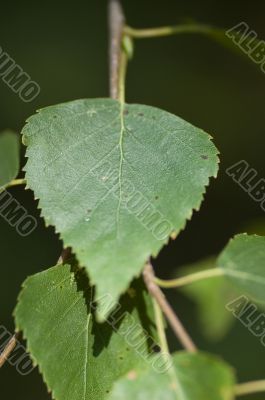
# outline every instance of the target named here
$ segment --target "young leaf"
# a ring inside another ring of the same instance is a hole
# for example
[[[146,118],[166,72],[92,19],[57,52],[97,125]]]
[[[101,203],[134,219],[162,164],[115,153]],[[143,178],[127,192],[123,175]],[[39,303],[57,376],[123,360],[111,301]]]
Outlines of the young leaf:
[[[173,355],[173,374],[170,370],[166,373],[157,373],[154,369],[136,370],[131,370],[124,379],[124,377],[115,383],[112,391],[108,400],[140,400],[144,399],[161,400],[230,400],[234,399],[234,378],[232,369],[222,361],[212,356],[202,353],[192,354],[183,352]]]
[[[142,280],[135,281],[127,294],[122,297],[119,308],[109,316],[108,320],[103,324],[95,323],[93,297],[92,290],[89,286],[86,275],[82,272],[72,273],[70,265],[59,265],[48,270],[37,274],[27,279],[21,292],[15,314],[17,330],[22,330],[27,341],[28,349],[34,362],[38,364],[45,381],[55,400],[100,400],[105,399],[115,380],[127,373],[130,369],[149,362],[150,354],[148,349],[156,344],[148,334],[152,334],[153,324],[148,311],[148,305]],[[108,308],[111,297],[106,293],[105,302]]]
[[[259,303],[265,304],[265,237],[253,235],[240,234],[231,240],[221,254],[217,262],[218,266],[223,269],[224,273],[229,279],[234,284],[246,294],[250,296]]]
[[[200,324],[201,331],[207,339],[215,341],[221,340],[229,330],[234,320],[233,315],[227,311],[225,305],[230,301],[236,297],[235,291],[231,284],[228,283],[224,276],[220,276],[198,281],[188,285],[178,288],[182,292],[196,304],[199,324]],[[216,264],[216,259],[212,257],[207,259],[202,260],[199,262],[178,268],[178,276],[184,276],[213,268]]]
[[[124,291],[133,277],[138,275],[150,255],[156,255],[171,234],[175,235],[184,227],[187,219],[191,218],[193,209],[199,208],[209,177],[217,175],[217,151],[207,134],[172,114],[152,107],[141,105],[122,105],[117,101],[109,99],[95,99],[93,100],[79,100],[43,109],[36,115],[30,118],[22,133],[24,142],[28,146],[27,153],[26,178],[29,186],[40,200],[40,206],[47,224],[54,225],[64,241],[65,246],[72,247],[81,265],[87,269],[93,283],[97,285],[97,298],[109,291],[116,298]]]
[[[12,181],[17,175],[19,171],[19,141],[18,136],[14,133],[10,131],[5,131],[0,134],[0,191]]]

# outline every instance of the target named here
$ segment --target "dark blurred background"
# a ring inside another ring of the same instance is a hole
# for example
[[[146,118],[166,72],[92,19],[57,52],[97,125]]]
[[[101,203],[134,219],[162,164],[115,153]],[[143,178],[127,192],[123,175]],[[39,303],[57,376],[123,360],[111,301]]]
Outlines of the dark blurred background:
[[[197,35],[180,35],[170,37],[136,41],[135,46],[135,55],[129,67],[127,85],[127,101],[157,106],[176,114],[211,134],[220,152],[221,165],[218,180],[212,180],[200,212],[196,213],[180,236],[163,249],[155,263],[159,275],[165,278],[179,266],[219,252],[234,233],[247,230],[253,220],[263,223],[264,213],[259,206],[225,174],[225,169],[236,162],[243,159],[258,171],[260,178],[265,178],[264,149],[265,143],[265,74],[247,57],[239,56],[207,38]],[[5,2],[1,10],[0,45],[41,87],[40,95],[31,103],[25,103],[0,80],[0,130],[7,128],[20,132],[27,117],[41,107],[85,97],[108,97],[108,57],[107,2],[101,0],[77,1],[73,2]],[[259,39],[265,39],[265,1],[227,1],[165,0],[161,1],[135,0],[123,0],[128,24],[134,27],[149,27],[174,24],[190,19],[224,28],[230,28],[243,20],[258,33]],[[52,228],[45,229],[43,221],[39,219],[39,228],[27,238],[22,238],[4,221],[0,219],[1,254],[0,325],[6,326],[10,331],[14,330],[12,314],[21,285],[26,277],[55,264],[62,246]],[[265,378],[265,348],[240,323],[236,323],[225,339],[217,343],[208,342],[200,333],[194,315],[194,305],[172,289],[168,294],[170,301],[181,316],[198,345],[203,349],[218,353],[236,368],[240,381]],[[40,376],[37,371],[23,378],[7,364],[0,370],[1,397],[21,400],[50,399]],[[17,188],[11,190],[15,197],[34,215],[40,215],[31,192]],[[177,349],[178,345],[170,331],[169,336],[172,349]],[[256,395],[248,399],[261,399],[265,397]]]

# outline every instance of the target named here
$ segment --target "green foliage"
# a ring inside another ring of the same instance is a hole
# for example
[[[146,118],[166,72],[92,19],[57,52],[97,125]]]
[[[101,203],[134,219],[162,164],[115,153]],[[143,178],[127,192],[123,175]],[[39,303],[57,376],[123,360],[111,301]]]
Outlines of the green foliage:
[[[201,204],[209,178],[217,175],[218,165],[217,150],[206,133],[172,114],[150,106],[123,103],[125,74],[127,59],[133,56],[133,37],[197,32],[209,35],[222,44],[230,47],[240,43],[241,36],[232,42],[221,30],[202,25],[192,25],[142,30],[138,31],[127,27],[126,35],[120,35],[122,28],[112,23],[119,35],[118,62],[115,89],[120,100],[107,99],[79,100],[42,109],[29,119],[23,130],[23,142],[27,147],[26,179],[28,188],[33,189],[46,224],[54,226],[64,243],[64,248],[70,247],[76,258],[72,257],[68,264],[61,262],[54,267],[28,278],[23,285],[15,312],[16,331],[22,331],[32,358],[42,374],[54,400],[145,400],[149,398],[156,400],[233,400],[236,393],[243,394],[264,388],[265,383],[251,383],[238,390],[232,368],[219,359],[196,350],[195,345],[157,286],[161,280],[144,275],[151,295],[147,294],[141,274],[145,264],[151,256],[155,257],[170,238],[175,238]],[[226,333],[231,323],[232,314],[226,312],[225,305],[234,297],[228,281],[259,302],[265,304],[265,237],[237,235],[226,247],[216,262],[211,259],[182,268],[181,273],[192,275],[176,281],[191,284],[181,290],[198,304],[199,320],[209,338],[219,339]],[[0,188],[8,186],[19,172],[19,149],[17,137],[12,132],[4,132],[0,137]],[[162,310],[172,326],[179,340],[189,351],[169,355],[164,329]],[[118,22],[123,20],[119,3],[111,1],[111,17],[118,13]],[[7,358],[0,355],[0,366]],[[118,39],[113,37],[114,47],[118,44]],[[206,270],[217,263],[215,270]],[[10,215],[17,212],[11,208]],[[199,281],[202,277],[210,280]]]
[[[110,396],[110,400],[121,400],[125,399],[132,400],[139,400],[151,398],[153,400],[230,400],[234,399],[234,377],[232,369],[222,361],[203,353],[193,354],[184,353],[178,353],[172,356],[173,362],[172,370],[168,370],[167,373],[160,374],[151,369],[133,370],[125,377],[116,382]]]
[[[14,133],[10,131],[5,131],[0,134],[0,189],[8,185],[17,175],[19,171],[19,141],[18,136]]]
[[[47,224],[54,225],[64,241],[65,246],[71,246],[79,261],[80,265],[86,268],[95,287],[97,300],[108,292],[116,299],[128,286],[133,277],[139,275],[145,263],[151,255],[155,256],[171,235],[176,235],[185,225],[186,220],[191,217],[193,209],[199,209],[209,177],[217,175],[217,150],[204,132],[170,113],[152,107],[140,105],[122,105],[117,101],[109,99],[97,99],[93,100],[80,100],[43,109],[36,115],[30,118],[23,131],[23,140],[27,147],[26,177],[28,185],[40,201],[40,207]]]
[[[197,303],[198,311],[198,315],[202,332],[209,338],[218,339],[223,337],[227,332],[233,320],[232,314],[226,310],[225,305],[242,293],[249,296],[256,302],[261,303],[264,308],[265,300],[264,290],[265,282],[265,237],[254,235],[241,234],[234,237],[228,244],[219,256],[217,260],[213,258],[180,268],[180,274],[186,276],[202,271],[210,270],[216,265],[222,270],[223,276],[214,277],[194,282],[179,289]]]
[[[264,306],[265,302],[265,237],[254,235],[241,234],[236,236],[231,240],[218,259],[217,264],[220,268],[222,268],[225,275],[229,280],[245,294],[247,294],[255,300]]]
[[[113,382],[133,368],[144,363],[148,364],[150,356],[151,347],[155,345],[153,327],[152,316],[149,312],[149,302],[141,280],[135,281],[129,291],[120,299],[120,305],[104,324],[100,324],[95,321],[93,295],[93,290],[89,285],[85,274],[80,270],[74,273],[69,265],[58,265],[46,271],[37,274],[27,279],[20,295],[18,305],[15,311],[16,326],[18,330],[22,330],[27,341],[29,351],[34,361],[38,365],[46,383],[56,400],[100,400],[105,398],[111,389]],[[105,300],[105,306],[109,306],[110,300],[108,295]]]
[[[201,331],[207,339],[214,341],[221,340],[226,335],[232,324],[234,319],[232,314],[227,311],[224,305],[236,297],[236,293],[234,287],[228,283],[226,278],[222,276],[217,278],[215,277],[198,281],[182,287],[179,289],[197,305],[197,317],[200,325]],[[196,263],[184,266],[178,269],[178,276],[184,276],[213,268],[216,263],[216,259],[213,256]]]

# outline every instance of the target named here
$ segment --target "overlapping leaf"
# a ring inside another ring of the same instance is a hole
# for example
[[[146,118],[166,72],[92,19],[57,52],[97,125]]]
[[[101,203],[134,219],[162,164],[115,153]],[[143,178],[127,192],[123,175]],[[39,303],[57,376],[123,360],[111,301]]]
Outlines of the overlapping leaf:
[[[261,236],[241,234],[232,239],[221,254],[217,262],[218,266],[223,269],[224,274],[234,284],[245,294],[250,296],[257,301],[265,305],[265,237]]]
[[[5,131],[0,134],[0,191],[12,181],[17,175],[19,171],[19,142],[18,138],[16,134],[10,131]]]
[[[93,295],[84,272],[72,273],[70,265],[60,265],[28,278],[20,295],[15,315],[17,329],[23,331],[24,336],[27,340],[28,348],[33,359],[39,368],[49,389],[56,400],[101,400],[106,398],[115,380],[127,373],[130,369],[149,362],[150,350],[157,344],[152,334],[153,325],[142,280],[135,281],[127,294],[122,297],[119,305],[104,324],[99,324],[95,321]],[[106,296],[105,301],[106,308],[110,306],[111,296]]]
[[[222,339],[231,326],[234,320],[232,314],[227,311],[225,305],[230,301],[235,298],[237,293],[233,286],[229,283],[225,277],[220,276],[195,282],[193,283],[179,288],[182,292],[196,303],[197,309],[198,319],[201,331],[205,336],[206,338],[214,341]],[[216,257],[211,257],[192,264],[186,265],[178,269],[178,276],[184,276],[206,270],[212,268],[216,265]]]
[[[136,370],[130,371],[128,375],[115,383],[109,399],[112,400],[140,400],[144,399],[161,400],[230,400],[234,399],[234,378],[232,370],[228,365],[212,356],[201,353],[195,354],[190,354],[182,352],[173,356],[173,370],[166,373],[157,373],[154,369]]]
[[[187,219],[191,217],[193,209],[198,209],[210,176],[215,176],[217,172],[217,150],[204,132],[170,113],[152,107],[140,105],[122,105],[117,101],[109,99],[98,99],[94,100],[79,100],[43,109],[36,115],[30,118],[23,131],[23,141],[28,146],[27,153],[26,178],[29,186],[40,200],[40,206],[47,224],[54,225],[64,241],[65,246],[71,246],[81,265],[87,269],[92,280],[97,286],[98,299],[108,291],[116,298],[124,291],[133,277],[139,274],[150,255],[156,255],[171,234],[176,234],[184,227]]]

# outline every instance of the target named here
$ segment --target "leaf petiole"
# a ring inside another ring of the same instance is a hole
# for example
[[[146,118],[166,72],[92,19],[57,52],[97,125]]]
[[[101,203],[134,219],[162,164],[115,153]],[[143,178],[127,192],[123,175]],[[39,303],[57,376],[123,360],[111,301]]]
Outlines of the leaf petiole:
[[[264,392],[265,390],[265,380],[259,380],[261,381],[256,381],[244,383],[236,385],[235,390],[235,394],[236,396],[240,396],[247,395],[260,392]]]
[[[154,307],[155,320],[158,334],[160,345],[162,352],[166,354],[169,354],[169,350],[167,341],[165,333],[164,323],[162,311],[161,311],[160,307],[155,298],[152,298]]]
[[[183,286],[201,280],[224,275],[224,271],[222,269],[218,268],[211,268],[213,269],[209,269],[195,273],[186,276],[171,280],[163,280],[156,277],[154,278],[154,282],[159,286],[163,288],[174,288]]]
[[[196,33],[210,35],[220,31],[219,29],[212,27],[208,25],[200,24],[180,24],[182,25],[171,26],[167,26],[155,28],[139,29],[135,29],[129,26],[125,26],[123,30],[124,33],[133,38],[139,39],[148,38],[160,37],[173,35],[177,34],[181,34]]]
[[[128,58],[126,52],[122,48],[120,57],[119,76],[119,80],[118,84],[119,86],[118,95],[118,99],[123,106],[125,102],[125,84],[128,61]]]

